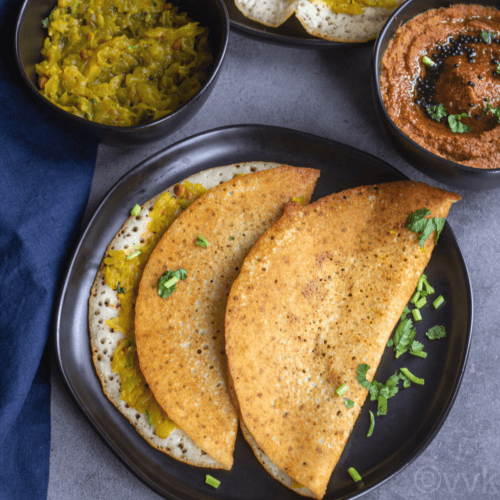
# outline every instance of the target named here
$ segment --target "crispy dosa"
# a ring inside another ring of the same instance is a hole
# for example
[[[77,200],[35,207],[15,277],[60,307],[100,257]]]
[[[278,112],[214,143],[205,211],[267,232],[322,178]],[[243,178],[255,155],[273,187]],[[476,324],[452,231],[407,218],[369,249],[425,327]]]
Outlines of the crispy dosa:
[[[275,466],[320,498],[324,496],[331,474],[341,455],[368,392],[356,381],[356,371],[361,362],[369,365],[368,379],[372,380],[388,340],[430,258],[436,240],[432,235],[421,249],[416,235],[405,227],[409,215],[424,206],[430,209],[433,217],[446,218],[450,207],[461,196],[419,183],[402,181],[352,189],[323,198],[305,208],[289,203],[282,218],[263,235],[249,253],[231,290],[226,313],[226,350],[230,377],[242,421],[260,449]],[[350,410],[334,391],[344,383],[349,387],[348,398],[355,403]]]
[[[319,174],[317,170],[281,166],[276,168],[238,177],[211,190],[197,200],[173,223],[153,251],[142,276],[136,306],[135,329],[138,353],[141,369],[157,401],[170,417],[203,450],[229,470],[232,466],[234,445],[238,428],[237,415],[228,393],[226,377],[224,318],[227,299],[231,285],[238,274],[244,258],[262,233],[280,217],[287,202],[296,197],[308,203]],[[167,298],[162,298],[158,291],[158,280],[166,270],[187,270],[187,278],[178,282],[175,291]],[[209,243],[205,248],[196,244],[199,235]]]
[[[174,195],[175,187],[171,186],[144,203],[139,213],[129,216],[121,228],[109,243],[95,278],[89,300],[89,328],[92,356],[97,375],[101,382],[104,393],[123,416],[135,427],[137,431],[150,445],[180,461],[199,467],[222,468],[222,465],[199,448],[179,427],[175,427],[167,437],[159,437],[156,433],[157,429],[145,411],[130,406],[122,397],[123,380],[113,369],[113,359],[116,355],[118,346],[127,338],[133,338],[133,318],[129,329],[119,327],[118,314],[124,312],[116,284],[110,287],[105,277],[107,259],[111,251],[125,252],[129,255],[139,249],[147,256],[144,250],[150,241],[159,239],[165,229],[156,219],[164,217],[161,213],[163,205],[161,201],[168,194],[178,201],[183,199]],[[246,162],[212,168],[194,174],[183,181],[188,182],[195,186],[200,184],[209,189],[240,175],[277,167],[280,164],[265,162]],[[144,266],[137,266],[137,258],[129,262],[134,265],[140,277]],[[135,292],[128,290],[127,297]],[[126,325],[131,321],[125,320]],[[179,207],[177,215],[181,212]]]
[[[310,34],[317,37],[332,41],[356,43],[365,42],[376,38],[383,25],[395,9],[404,0],[398,0],[394,6],[388,8],[377,6],[362,6],[363,13],[355,14],[337,13],[333,11],[329,4],[322,0],[235,0],[235,5],[245,17],[269,27],[276,28],[283,24],[294,13],[306,31]]]

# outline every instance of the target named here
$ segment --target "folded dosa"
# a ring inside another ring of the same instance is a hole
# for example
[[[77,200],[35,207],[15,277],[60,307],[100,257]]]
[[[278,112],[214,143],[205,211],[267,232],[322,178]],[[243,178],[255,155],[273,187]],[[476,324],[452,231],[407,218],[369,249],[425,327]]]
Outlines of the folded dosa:
[[[232,466],[234,445],[238,428],[236,411],[231,402],[227,387],[225,354],[224,317],[228,294],[246,255],[262,233],[270,227],[282,214],[285,206],[292,198],[300,198],[308,203],[320,172],[313,169],[281,166],[237,177],[212,189],[193,203],[169,228],[152,253],[142,276],[136,304],[135,330],[137,350],[141,369],[156,399],[172,420],[203,450],[229,470]],[[177,282],[175,291],[167,298],[160,298],[158,291],[158,280],[166,270],[187,270],[187,279]],[[207,240],[208,246],[204,248],[195,244],[200,235]]]
[[[181,212],[180,199],[186,201],[186,192],[175,194],[176,186],[171,186],[144,203],[139,213],[130,216],[110,242],[105,252],[94,281],[89,299],[89,328],[92,356],[97,375],[101,382],[104,394],[118,410],[150,445],[180,461],[199,467],[222,468],[222,465],[202,450],[177,425],[171,431],[157,433],[156,402],[150,401],[149,389],[145,388],[142,375],[136,376],[135,370],[123,370],[125,362],[121,345],[124,340],[129,339],[126,349],[135,349],[134,332],[134,309],[140,278],[152,248],[171,223]],[[210,189],[237,176],[277,167],[278,163],[262,162],[246,162],[216,167],[195,173],[182,181],[182,185],[191,185],[191,195],[198,192],[200,184],[206,189]],[[145,260],[141,257],[120,263],[120,257],[110,257],[112,252],[123,252],[123,257],[131,254],[139,249]],[[127,375],[124,379],[114,365],[117,355],[123,359],[117,363]],[[166,427],[170,429],[171,420],[163,419]],[[120,296],[119,285],[124,287]],[[133,367],[137,367],[134,356]],[[148,408],[154,414],[152,419]]]
[[[235,0],[235,4],[244,16],[252,20],[273,28],[281,26],[294,13],[306,31],[313,36],[333,41],[359,43],[374,39],[392,13],[403,0],[397,0],[391,7],[371,6],[363,5],[361,14],[336,13],[329,4],[322,0]]]
[[[421,249],[416,235],[405,227],[409,215],[422,207],[430,209],[433,217],[446,217],[452,203],[461,199],[458,195],[409,180],[353,189],[326,197],[306,207],[289,204],[282,218],[262,236],[246,258],[240,274],[231,288],[226,314],[226,348],[229,372],[243,423],[259,448],[275,466],[320,498],[324,495],[332,472],[340,457],[368,392],[355,380],[359,363],[367,363],[370,367],[368,379],[372,379],[391,333],[429,260],[436,240],[432,235]],[[345,382],[349,386],[348,398],[355,402],[350,410],[334,391]]]

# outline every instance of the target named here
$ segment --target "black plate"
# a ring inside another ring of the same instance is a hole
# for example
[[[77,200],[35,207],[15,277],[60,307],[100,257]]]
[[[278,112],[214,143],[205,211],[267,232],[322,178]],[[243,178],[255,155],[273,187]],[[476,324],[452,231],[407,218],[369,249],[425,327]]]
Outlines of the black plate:
[[[311,35],[305,30],[294,14],[284,23],[280,26],[276,28],[269,27],[245,17],[236,6],[234,0],[223,0],[228,12],[231,27],[236,29],[247,35],[257,38],[261,40],[284,45],[307,48],[324,49],[330,49],[346,47],[364,46],[374,41],[360,43],[338,42],[325,40]]]
[[[200,170],[222,165],[254,160],[271,161],[321,169],[321,173],[314,199],[351,187],[406,178],[402,174],[381,160],[345,145],[307,134],[282,128],[252,125],[221,128],[186,139],[154,155],[129,172],[110,190],[93,215],[76,248],[67,271],[58,303],[55,328],[55,351],[60,373],[69,391],[92,426],[125,465],[148,486],[168,499],[281,500],[299,497],[266,474],[240,434],[236,444],[233,471],[210,472],[223,482],[217,491],[205,484],[205,474],[211,471],[182,464],[150,447],[104,396],[92,363],[87,322],[88,300],[91,287],[107,245],[121,227],[134,203],[143,203],[161,191]],[[373,437],[365,438],[369,423],[368,409],[375,409],[376,403],[366,402],[328,487],[326,499],[352,498],[382,483],[411,462],[427,447],[443,423],[454,401],[462,378],[469,349],[472,321],[472,295],[465,263],[450,226],[446,225],[426,271],[430,282],[447,300],[437,311],[426,309],[422,323],[417,326],[417,339],[423,342],[429,354],[425,360],[406,354],[396,361],[391,350],[387,349],[375,378],[384,382],[397,367],[406,366],[416,375],[425,378],[426,384],[403,390],[389,402],[389,415],[377,419]],[[423,340],[423,332],[435,324],[446,325],[448,338],[434,341]],[[349,466],[353,466],[363,475],[364,487],[360,490],[346,473]]]

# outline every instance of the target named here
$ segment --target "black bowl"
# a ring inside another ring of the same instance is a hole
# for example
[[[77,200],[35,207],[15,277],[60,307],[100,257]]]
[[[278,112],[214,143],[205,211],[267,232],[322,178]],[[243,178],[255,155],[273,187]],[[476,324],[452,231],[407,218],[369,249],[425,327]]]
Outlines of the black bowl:
[[[213,89],[218,77],[227,48],[230,27],[227,11],[222,0],[172,0],[179,8],[179,12],[186,12],[190,18],[209,29],[209,40],[214,56],[213,66],[199,92],[185,104],[169,115],[165,117],[133,127],[123,127],[104,125],[78,117],[61,109],[49,101],[39,93],[35,65],[41,61],[41,50],[46,33],[41,24],[42,20],[47,17],[56,4],[56,0],[25,0],[18,18],[15,35],[15,43],[16,61],[30,92],[36,101],[56,123],[65,128],[71,127],[82,134],[95,137],[107,144],[129,146],[138,145],[159,139],[177,130],[194,116],[203,105]]]
[[[444,0],[409,0],[395,11],[384,26],[377,39],[374,47],[371,72],[372,84],[372,92],[377,116],[384,126],[393,145],[408,163],[433,179],[457,188],[475,190],[483,190],[500,188],[500,169],[481,169],[464,166],[436,155],[423,148],[403,133],[394,123],[389,116],[383,103],[379,85],[382,59],[390,41],[399,27],[414,17],[430,9],[449,6],[455,4],[480,4],[486,6],[499,7],[499,0],[460,0],[456,1]]]

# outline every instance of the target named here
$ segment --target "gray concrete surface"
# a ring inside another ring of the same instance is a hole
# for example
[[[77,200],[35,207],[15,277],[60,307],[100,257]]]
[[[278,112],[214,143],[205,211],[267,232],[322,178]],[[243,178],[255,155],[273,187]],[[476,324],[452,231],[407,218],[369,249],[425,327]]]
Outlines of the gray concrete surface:
[[[226,60],[217,86],[202,110],[191,122],[166,139],[138,149],[122,149],[100,146],[87,216],[107,191],[123,174],[156,151],[193,134],[224,125],[253,123],[284,126],[339,141],[366,151],[388,162],[413,179],[437,184],[405,163],[386,141],[377,121],[371,99],[369,69],[372,46],[336,51],[316,51],[278,46],[254,40],[232,31]],[[397,499],[500,499],[500,475],[497,458],[500,447],[500,400],[497,396],[500,346],[500,285],[498,280],[500,276],[500,191],[492,192],[462,192],[463,201],[454,206],[449,219],[467,262],[474,294],[474,317],[473,340],[468,364],[460,391],[448,418],[436,438],[418,459],[396,476],[365,496],[366,500]],[[48,500],[160,499],[126,469],[95,433],[74,404],[54,369],[52,380],[52,432],[50,473]]]

